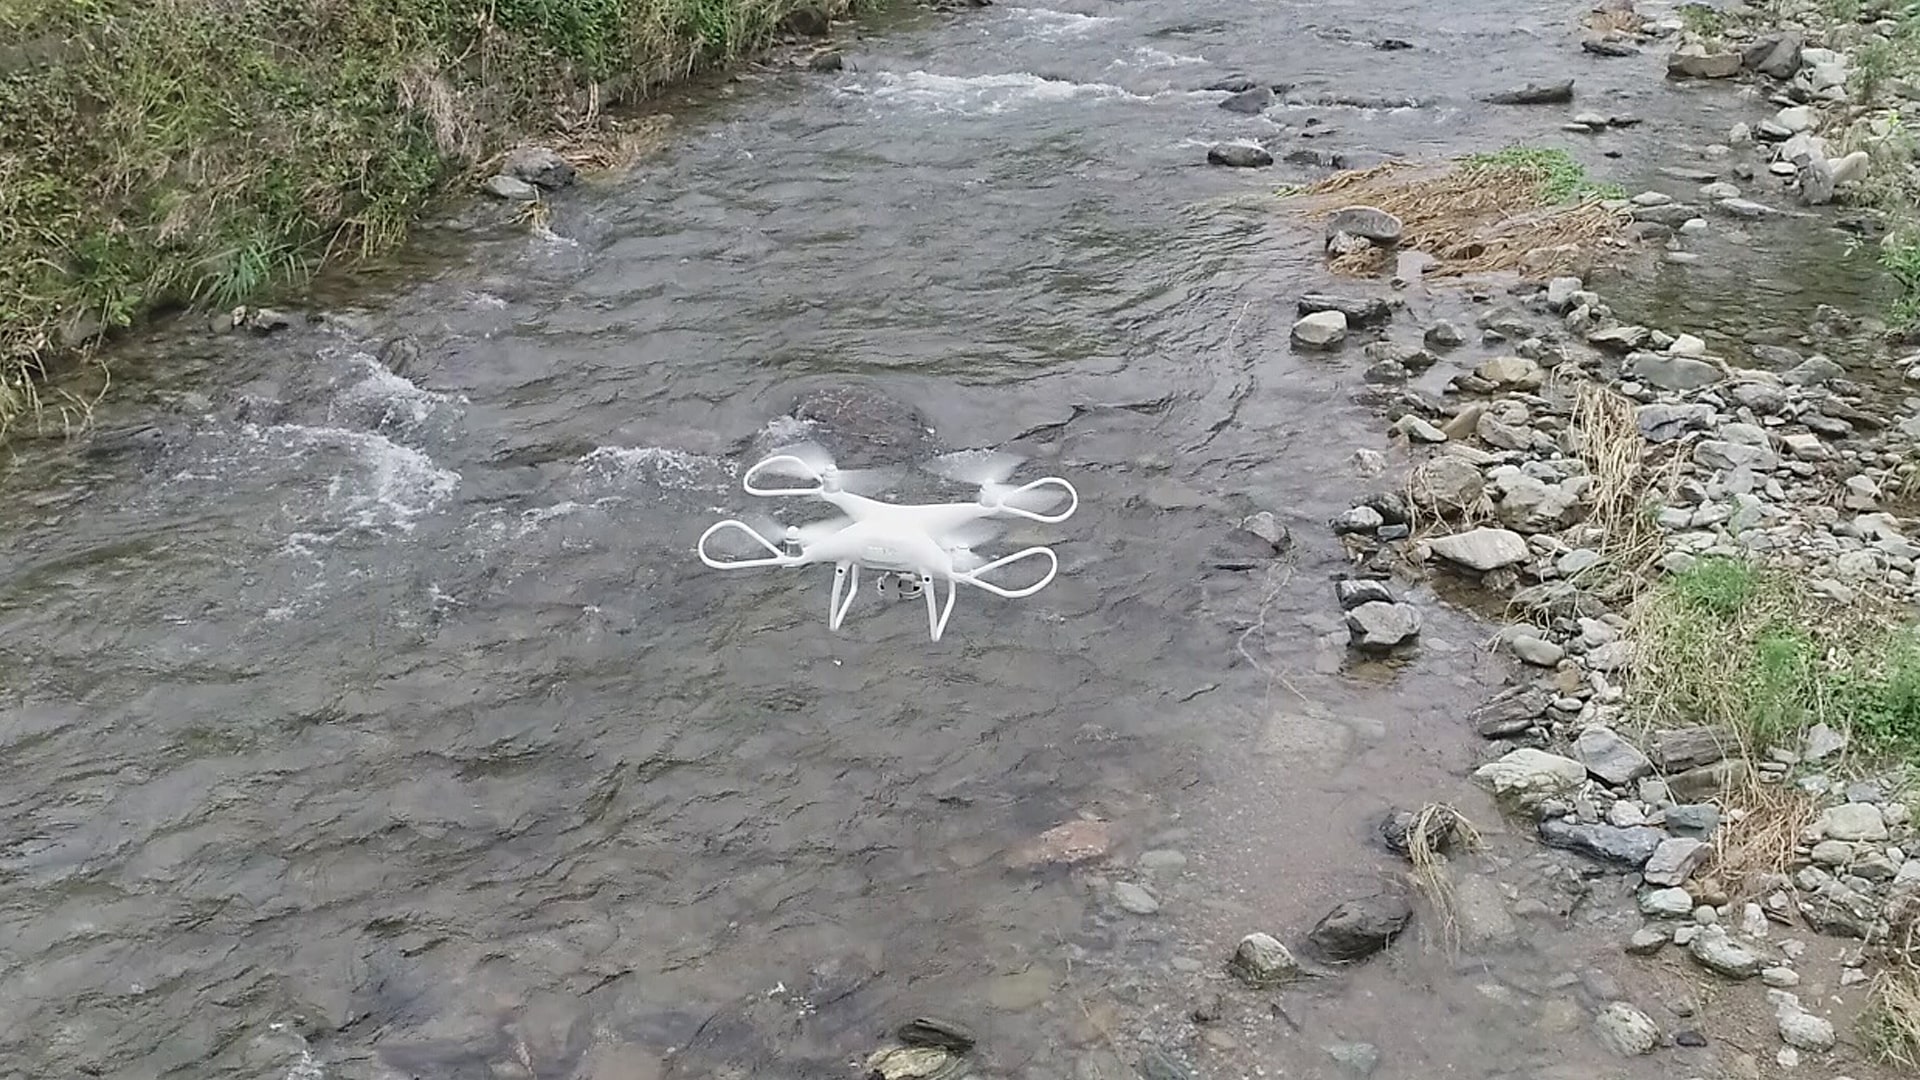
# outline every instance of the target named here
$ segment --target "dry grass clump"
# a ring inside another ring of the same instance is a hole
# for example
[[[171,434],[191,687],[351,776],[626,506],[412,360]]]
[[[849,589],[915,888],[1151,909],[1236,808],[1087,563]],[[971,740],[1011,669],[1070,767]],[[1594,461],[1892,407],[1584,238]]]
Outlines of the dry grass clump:
[[[1423,272],[1432,278],[1517,270],[1545,275],[1583,265],[1596,243],[1616,240],[1629,220],[1623,211],[1605,205],[1621,192],[1589,182],[1583,169],[1565,151],[1512,148],[1435,167],[1393,161],[1368,169],[1346,171],[1289,193],[1316,222],[1343,206],[1360,204],[1379,208],[1400,219],[1404,227],[1400,247],[1431,255],[1437,263]],[[1346,274],[1378,271],[1390,256],[1384,251],[1371,250],[1337,257],[1332,267]]]
[[[1888,964],[1872,988],[1872,1005],[1863,1017],[1869,1044],[1883,1061],[1920,1070],[1920,894],[1909,894],[1890,903],[1887,912],[1890,929],[1887,952]]]
[[[1741,813],[1729,813],[1715,832],[1713,852],[1707,864],[1696,875],[1701,881],[1720,888],[1735,904],[1757,899],[1766,891],[1766,884],[1792,865],[1798,840],[1817,815],[1817,799],[1790,785],[1748,783],[1731,802]]]
[[[1661,538],[1649,496],[1674,484],[1680,462],[1678,457],[1661,466],[1648,462],[1647,444],[1637,425],[1635,402],[1600,383],[1587,381],[1575,387],[1571,422],[1579,456],[1592,480],[1587,522],[1603,529],[1602,553],[1613,568],[1631,582],[1641,581],[1661,550]]]

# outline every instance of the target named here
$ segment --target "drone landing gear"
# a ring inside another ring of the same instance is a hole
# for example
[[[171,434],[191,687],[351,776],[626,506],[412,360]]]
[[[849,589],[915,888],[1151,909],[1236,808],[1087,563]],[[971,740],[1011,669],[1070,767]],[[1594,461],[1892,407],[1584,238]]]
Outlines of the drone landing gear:
[[[902,600],[910,600],[917,599],[922,595],[923,584],[920,576],[910,571],[890,571],[883,573],[876,583],[876,591],[883,599]]]

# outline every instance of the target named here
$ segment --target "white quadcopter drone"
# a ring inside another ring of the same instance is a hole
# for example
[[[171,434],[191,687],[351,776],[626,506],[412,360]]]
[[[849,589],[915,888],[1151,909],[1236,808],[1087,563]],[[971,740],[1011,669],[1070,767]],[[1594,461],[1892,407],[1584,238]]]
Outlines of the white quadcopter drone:
[[[905,599],[924,597],[931,640],[939,642],[952,611],[957,587],[962,582],[1011,600],[1033,595],[1054,580],[1059,560],[1048,546],[1034,546],[990,562],[973,552],[972,545],[988,537],[992,518],[1007,515],[1050,524],[1066,520],[1078,507],[1077,491],[1064,479],[1050,476],[1015,487],[1006,482],[1021,459],[1000,453],[950,455],[929,466],[929,472],[980,486],[975,502],[922,504],[888,504],[851,489],[882,490],[892,474],[876,470],[840,470],[818,445],[804,444],[778,452],[746,470],[742,487],[754,496],[815,496],[835,506],[843,516],[827,521],[766,531],[784,533],[783,546],[742,521],[727,518],[703,532],[696,546],[701,561],[711,568],[795,567],[832,562],[835,572],[829,606],[829,629],[838,630],[857,593],[861,566],[880,573],[879,592]],[[730,528],[744,533],[768,552],[767,556],[723,561],[708,554],[704,546],[713,535]],[[1020,589],[1002,588],[983,579],[981,575],[1037,556],[1046,558],[1049,567],[1040,581]],[[784,474],[812,481],[811,486],[770,488],[755,486],[762,474]],[[1064,491],[1070,504],[1056,515],[1039,512],[1059,500],[1057,491]],[[936,605],[935,582],[947,582],[945,605]]]

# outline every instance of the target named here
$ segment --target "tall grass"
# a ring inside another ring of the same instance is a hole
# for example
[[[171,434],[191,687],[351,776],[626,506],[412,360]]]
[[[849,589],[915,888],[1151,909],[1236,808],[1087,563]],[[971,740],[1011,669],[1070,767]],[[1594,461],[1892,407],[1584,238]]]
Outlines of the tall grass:
[[[50,358],[161,308],[186,304],[227,306],[306,277],[329,260],[363,257],[391,247],[448,182],[526,133],[587,128],[603,107],[760,46],[798,9],[840,13],[857,0],[0,0],[0,433],[32,405],[34,381]]]
[[[1804,730],[1820,721],[1849,734],[1864,753],[1903,756],[1920,764],[1920,631],[1867,600],[1839,606],[1807,592],[1796,577],[1736,559],[1704,558],[1684,572],[1663,581],[1640,600],[1636,613],[1637,685],[1657,724],[1714,724],[1739,737],[1756,751],[1775,746],[1795,747]]]

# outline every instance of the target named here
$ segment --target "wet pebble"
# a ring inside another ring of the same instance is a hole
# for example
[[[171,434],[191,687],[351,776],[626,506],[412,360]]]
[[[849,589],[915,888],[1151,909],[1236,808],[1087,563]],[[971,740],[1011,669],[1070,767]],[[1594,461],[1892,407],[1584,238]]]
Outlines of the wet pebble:
[[[1116,904],[1129,913],[1144,916],[1156,914],[1160,909],[1160,904],[1147,890],[1140,886],[1129,882],[1118,882],[1113,885],[1113,896]]]

